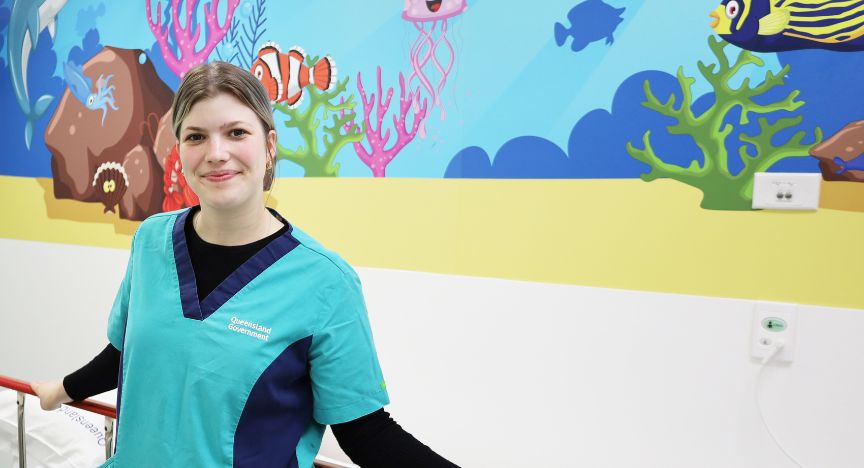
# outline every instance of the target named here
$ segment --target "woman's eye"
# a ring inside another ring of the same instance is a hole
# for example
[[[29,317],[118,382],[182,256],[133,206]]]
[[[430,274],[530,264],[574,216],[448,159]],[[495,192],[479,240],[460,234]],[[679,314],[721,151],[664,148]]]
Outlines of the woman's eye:
[[[203,135],[199,134],[191,134],[186,137],[187,142],[188,141],[193,141],[193,142],[197,141],[201,141],[203,139]]]
[[[233,137],[241,137],[248,133],[248,132],[242,129],[235,129],[231,130],[230,135]]]

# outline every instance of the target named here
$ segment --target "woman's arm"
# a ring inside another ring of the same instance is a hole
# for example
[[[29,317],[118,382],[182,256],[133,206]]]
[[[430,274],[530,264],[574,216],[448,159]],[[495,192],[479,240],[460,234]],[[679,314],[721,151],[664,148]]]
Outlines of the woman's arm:
[[[364,468],[410,467],[415,468],[453,468],[458,466],[442,457],[401,428],[383,408],[370,414],[349,422],[330,426],[341,448],[351,458],[352,462]]]
[[[109,390],[115,389],[117,385],[119,372],[120,352],[109,343],[100,353],[87,364],[78,370],[66,376],[63,380],[40,382],[32,384],[35,393],[40,399],[40,406],[45,410],[53,410],[58,408],[61,404],[73,401],[79,401]]]
[[[120,352],[110,342],[98,355],[87,364],[78,370],[66,376],[63,380],[64,387],[69,396],[76,402],[104,392],[117,388],[119,372]]]

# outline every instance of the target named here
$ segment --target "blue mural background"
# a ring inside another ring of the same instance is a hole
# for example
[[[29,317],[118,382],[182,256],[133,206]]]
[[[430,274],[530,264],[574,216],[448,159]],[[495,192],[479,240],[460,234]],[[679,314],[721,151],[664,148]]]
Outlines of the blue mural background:
[[[680,66],[687,76],[696,77],[694,111],[707,108],[713,100],[712,89],[699,75],[696,62],[713,60],[706,39],[713,34],[707,14],[718,5],[713,1],[650,2],[635,0],[534,2],[530,7],[516,3],[477,0],[468,2],[467,10],[448,20],[447,38],[453,45],[455,62],[440,96],[447,118],[442,120],[442,107],[430,107],[425,122],[426,136],[412,139],[386,168],[388,177],[571,178],[637,178],[649,168],[628,155],[624,147],[650,129],[654,145],[668,162],[685,165],[701,156],[687,136],[670,136],[663,130],[672,120],[644,107],[643,81],[648,80],[662,102],[671,94],[681,95],[673,74]],[[63,62],[84,63],[104,46],[144,50],[163,82],[175,90],[180,78],[166,66],[146,19],[145,2],[68,1],[61,8],[53,41],[44,30],[30,58],[28,76],[30,99],[46,94],[56,96],[51,108],[36,125],[32,148],[26,149],[23,137],[24,120],[10,85],[7,31],[13,2],[0,2],[0,29],[3,33],[1,97],[5,112],[3,134],[6,150],[0,161],[0,175],[51,177],[50,154],[41,139],[48,120],[65,89]],[[356,76],[361,73],[368,93],[374,92],[375,70],[380,66],[385,87],[393,87],[398,100],[398,73],[411,73],[409,54],[418,30],[402,17],[402,2],[377,0],[366,2],[325,2],[242,0],[234,15],[237,21],[258,20],[260,37],[254,48],[271,39],[286,47],[297,43],[312,55],[331,55],[336,61],[340,78],[349,77],[345,94],[358,98]],[[818,125],[826,137],[863,115],[858,104],[864,91],[859,75],[864,66],[864,54],[808,50],[774,53],[755,53],[766,65],[744,69],[734,80],[761,80],[767,70],[778,72],[786,63],[792,68],[784,84],[765,96],[781,98],[796,88],[805,104],[796,112],[805,118],[797,128],[812,132]],[[349,143],[337,155],[339,177],[367,177],[373,175]],[[771,167],[771,171],[819,171],[816,158],[788,158]],[[555,24],[560,22],[588,44],[578,51],[556,43]],[[284,162],[279,164],[280,177],[303,176],[302,167]],[[280,144],[291,148],[297,136],[290,130],[280,133]],[[235,50],[219,45],[209,60],[228,57]],[[623,10],[617,23],[604,15],[605,7]],[[597,13],[597,17],[568,17],[568,11]],[[737,139],[729,138],[729,154],[737,154]],[[732,157],[730,164],[733,175],[742,165]],[[222,22],[227,2],[220,2],[218,16]],[[196,22],[203,22],[203,9],[199,6]],[[431,69],[430,78],[434,83],[441,75]],[[730,122],[738,117],[734,112],[727,117]],[[737,48],[728,47],[732,58]]]

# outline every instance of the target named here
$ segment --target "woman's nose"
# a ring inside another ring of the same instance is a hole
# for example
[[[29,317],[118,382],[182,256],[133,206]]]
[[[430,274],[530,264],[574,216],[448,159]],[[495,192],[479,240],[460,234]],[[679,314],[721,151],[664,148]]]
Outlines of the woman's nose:
[[[206,160],[210,162],[216,162],[228,160],[228,154],[226,142],[220,137],[211,137],[207,149]]]

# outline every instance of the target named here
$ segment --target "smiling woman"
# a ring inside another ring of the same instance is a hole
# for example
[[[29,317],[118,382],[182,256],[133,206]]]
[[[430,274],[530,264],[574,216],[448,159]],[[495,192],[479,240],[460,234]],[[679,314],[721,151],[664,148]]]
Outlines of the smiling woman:
[[[193,222],[203,239],[221,245],[242,245],[274,233],[279,227],[272,222],[276,219],[265,209],[261,196],[263,191],[271,187],[275,171],[276,133],[269,98],[260,83],[247,72],[227,63],[217,62],[191,70],[174,99],[173,130],[179,142],[179,154],[185,178],[201,202],[201,211],[195,215]]]
[[[276,137],[269,100],[263,86],[247,71],[219,62],[189,70],[174,99],[173,124],[185,177],[200,199],[200,206],[155,215],[142,222],[133,239],[129,264],[109,317],[109,345],[91,363],[60,381],[33,385],[44,409],[54,409],[61,403],[89,397],[118,386],[118,433],[116,453],[103,466],[205,466],[312,466],[326,425],[331,425],[339,443],[355,463],[365,466],[455,467],[406,432],[383,409],[389,399],[375,349],[359,279],[347,263],[265,205],[263,193],[272,183]]]

